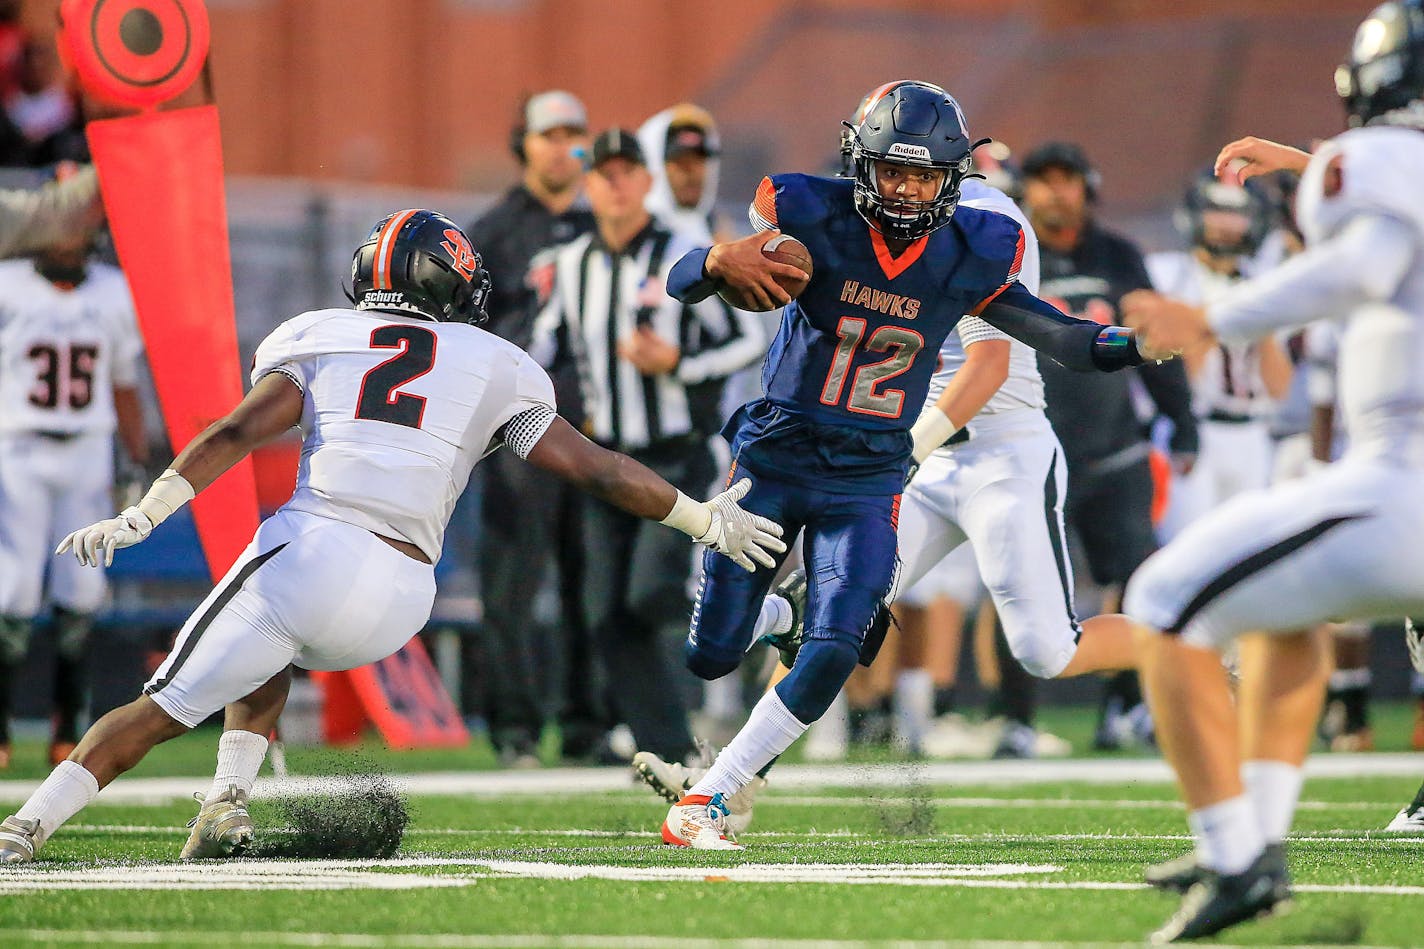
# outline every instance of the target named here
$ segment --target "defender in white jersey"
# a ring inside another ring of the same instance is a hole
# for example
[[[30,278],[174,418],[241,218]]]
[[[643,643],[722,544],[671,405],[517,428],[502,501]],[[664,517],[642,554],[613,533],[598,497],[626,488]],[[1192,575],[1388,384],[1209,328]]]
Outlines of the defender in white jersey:
[[[1245,340],[1320,318],[1342,322],[1338,391],[1350,444],[1340,461],[1306,478],[1239,497],[1192,526],[1144,564],[1127,587],[1126,609],[1140,623],[1141,669],[1163,749],[1177,773],[1197,841],[1196,867],[1174,876],[1153,868],[1163,886],[1191,883],[1178,913],[1153,937],[1157,942],[1203,936],[1272,909],[1290,897],[1281,842],[1291,822],[1329,665],[1322,638],[1304,631],[1329,618],[1417,616],[1424,607],[1424,568],[1418,556],[1418,538],[1424,535],[1424,257],[1424,10],[1418,0],[1395,0],[1377,7],[1363,23],[1336,81],[1354,128],[1324,143],[1313,156],[1255,138],[1232,143],[1218,157],[1218,173],[1247,176],[1283,167],[1303,169],[1296,214],[1308,249],[1203,309],[1143,294],[1125,301],[1129,317],[1155,345],[1184,350],[1220,339]],[[1235,706],[1221,670],[1219,650],[1250,630],[1269,634],[1241,639],[1241,681]]]
[[[142,344],[127,284],[118,269],[90,260],[86,239],[50,249],[34,259],[0,262],[0,742],[0,769],[8,766],[10,686],[26,652],[32,624],[47,603],[54,608],[56,660],[54,691],[56,712],[50,752],[55,764],[73,750],[84,693],[83,660],[94,614],[102,604],[107,589],[102,571],[86,570],[70,560],[51,564],[52,547],[75,525],[103,517],[112,507],[114,434],[117,429],[130,456],[141,465],[148,457],[137,387]]]
[[[228,708],[217,774],[182,856],[224,856],[244,847],[253,831],[244,806],[290,683],[290,667],[341,671],[379,660],[398,649],[427,622],[435,591],[433,569],[450,512],[478,459],[501,445],[625,510],[675,526],[750,570],[784,550],[776,524],[748,514],[735,504],[749,486],[742,482],[705,504],[692,501],[636,461],[594,446],[555,415],[552,383],[527,353],[467,323],[482,319],[490,280],[462,231],[444,216],[407,209],[380,222],[352,260],[356,308],[311,311],[281,325],[257,350],[251,391],[237,408],[190,443],[137,506],[68,536],[61,545],[87,564],[110,563],[115,550],[144,540],[155,526],[255,447],[296,425],[305,433],[297,486],[291,500],[260,526],[251,544],[181,630],[174,649],[135,701],[104,716],[17,814],[0,824],[0,862],[26,862],[53,831],[156,744],[184,732],[221,708]]]
[[[1271,483],[1273,452],[1270,425],[1277,401],[1285,397],[1291,381],[1290,358],[1272,335],[1256,340],[1223,343],[1183,358],[1192,387],[1193,414],[1197,417],[1201,442],[1197,460],[1189,472],[1173,480],[1169,504],[1158,532],[1164,540],[1175,536],[1185,526],[1241,492],[1263,488]],[[1270,224],[1270,204],[1255,186],[1222,183],[1213,176],[1193,181],[1177,214],[1178,227],[1191,243],[1188,250],[1149,254],[1145,260],[1155,291],[1197,305],[1208,305],[1252,273],[1252,263]]]

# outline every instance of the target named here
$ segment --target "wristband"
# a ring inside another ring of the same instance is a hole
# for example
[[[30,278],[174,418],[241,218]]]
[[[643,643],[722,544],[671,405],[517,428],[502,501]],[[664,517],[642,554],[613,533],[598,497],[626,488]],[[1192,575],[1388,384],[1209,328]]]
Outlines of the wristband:
[[[1094,338],[1091,358],[1096,367],[1106,372],[1142,364],[1144,361],[1137,348],[1133,331],[1127,328],[1116,326],[1106,326]]]
[[[151,522],[155,527],[195,497],[196,493],[190,483],[182,475],[170,468],[163,472],[136,506]]]
[[[711,529],[712,515],[705,504],[695,501],[678,490],[672,509],[659,523],[678,529],[696,540],[701,540]]]
[[[915,462],[920,464],[936,450],[941,447],[960,429],[937,405],[927,406],[921,413],[910,431],[913,442],[912,454]]]

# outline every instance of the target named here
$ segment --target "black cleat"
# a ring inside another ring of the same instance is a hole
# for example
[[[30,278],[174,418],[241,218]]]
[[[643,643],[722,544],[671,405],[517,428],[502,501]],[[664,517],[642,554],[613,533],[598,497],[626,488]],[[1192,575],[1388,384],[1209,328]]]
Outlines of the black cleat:
[[[1194,852],[1147,867],[1144,873],[1144,881],[1154,888],[1168,892],[1185,893],[1196,883],[1203,879],[1208,872],[1198,864]],[[1264,853],[1284,866],[1285,860],[1283,844],[1267,844]]]
[[[804,623],[808,592],[806,574],[804,568],[796,568],[774,588],[773,592],[787,601],[792,611],[791,628],[786,633],[765,635],[760,639],[778,650],[782,665],[789,669],[793,666],[803,641]]]
[[[1204,869],[1199,869],[1200,878],[1186,891],[1179,909],[1167,923],[1149,937],[1153,945],[1207,937],[1237,924],[1281,911],[1289,906],[1291,897],[1283,849],[1276,845],[1267,848],[1247,869],[1238,874],[1226,876]]]

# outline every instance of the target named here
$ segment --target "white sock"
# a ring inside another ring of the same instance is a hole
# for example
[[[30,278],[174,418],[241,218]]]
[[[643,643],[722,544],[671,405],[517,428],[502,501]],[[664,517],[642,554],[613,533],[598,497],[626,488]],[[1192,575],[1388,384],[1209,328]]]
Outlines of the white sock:
[[[807,727],[788,711],[775,690],[771,689],[766,692],[754,708],[747,722],[729,744],[722,749],[707,774],[688,791],[689,795],[733,794],[753,781],[758,772],[784,751],[804,733]]]
[[[739,719],[744,711],[740,676],[728,675],[719,679],[703,682],[703,711],[712,718],[726,720]]]
[[[1242,794],[1236,797],[1190,813],[1188,821],[1196,841],[1197,856],[1201,865],[1227,875],[1241,873],[1261,854],[1266,842],[1257,821],[1256,812],[1249,794]]]
[[[36,844],[42,844],[61,826],[91,802],[100,793],[96,777],[78,763],[66,760],[60,763],[51,774],[18,811],[15,816],[24,820],[39,820],[40,828]]]
[[[1257,823],[1268,844],[1281,843],[1290,829],[1303,783],[1303,771],[1301,767],[1274,760],[1252,760],[1242,764],[1242,777],[1256,814]]]
[[[908,669],[898,672],[893,700],[896,734],[912,751],[918,751],[929,728],[934,708],[934,684],[930,672],[925,669]]]
[[[769,594],[764,598],[754,627],[752,639],[753,643],[767,634],[782,634],[790,631],[792,620],[792,609],[784,598],[775,594]]]
[[[810,725],[806,741],[803,748],[809,761],[842,761],[847,755],[849,739],[849,704],[843,689],[822,716]]]
[[[213,800],[227,793],[230,786],[235,786],[244,794],[250,794],[268,747],[268,739],[264,736],[247,731],[234,729],[223,732],[219,742],[216,773],[205,800]]]

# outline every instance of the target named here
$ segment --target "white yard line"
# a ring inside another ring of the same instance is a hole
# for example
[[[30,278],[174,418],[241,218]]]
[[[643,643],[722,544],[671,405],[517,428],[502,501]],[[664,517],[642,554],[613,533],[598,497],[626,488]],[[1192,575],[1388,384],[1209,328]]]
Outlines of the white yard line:
[[[193,943],[205,945],[250,945],[339,947],[343,949],[507,949],[629,949],[853,949],[1141,949],[1142,942],[1059,942],[1008,940],[856,940],[765,938],[692,938],[649,935],[572,935],[443,933],[382,935],[359,933],[208,931],[191,934],[134,930],[34,930],[0,929],[0,943],[58,943],[152,945],[179,941],[187,935]],[[1245,949],[1231,944],[1212,943],[1212,949]],[[1350,949],[1383,949],[1375,946],[1354,946]],[[1252,949],[1263,949],[1262,943]]]
[[[859,789],[904,788],[908,786],[1023,785],[1078,783],[1171,782],[1171,771],[1159,758],[1010,761],[985,761],[826,765],[783,765],[773,771],[773,787],[784,790],[848,787]],[[491,797],[632,791],[638,787],[627,768],[593,768],[413,774],[392,775],[393,782],[408,794]],[[1424,776],[1424,756],[1406,753],[1318,754],[1306,763],[1307,777],[1402,777],[1407,784]],[[187,796],[210,785],[210,776],[179,778],[122,778],[103,791],[99,799],[107,803],[160,803]],[[255,789],[258,796],[302,793],[323,785],[319,778],[263,778]],[[0,802],[23,802],[38,786],[40,781],[0,780]]]

